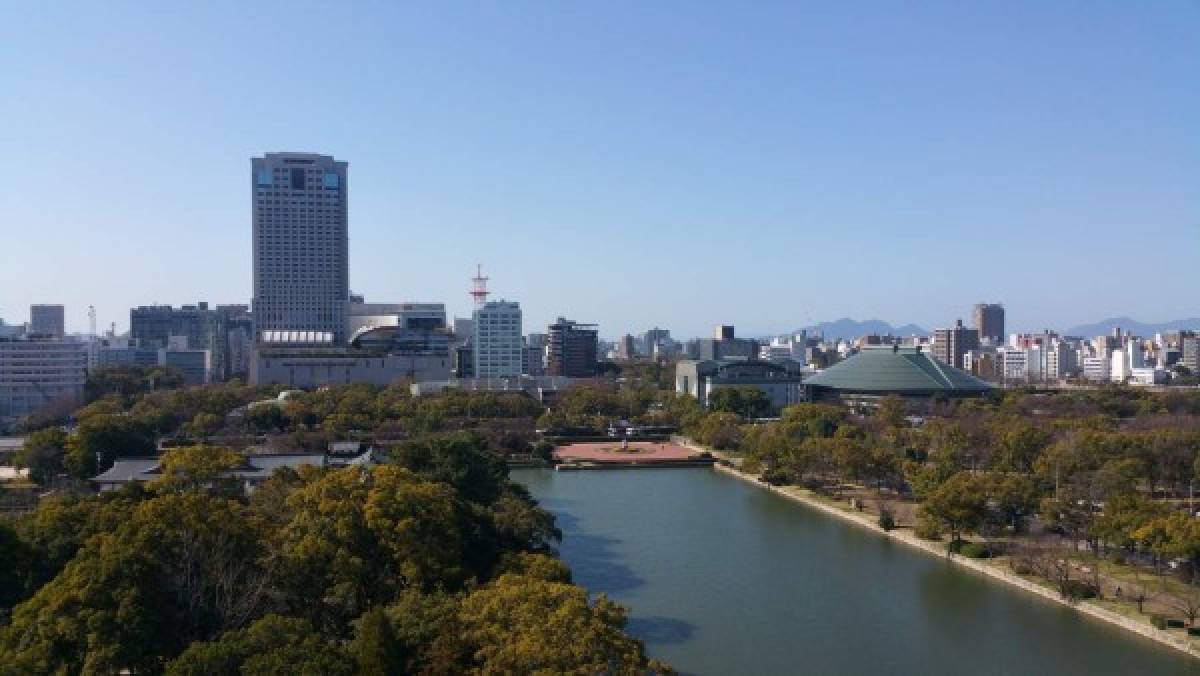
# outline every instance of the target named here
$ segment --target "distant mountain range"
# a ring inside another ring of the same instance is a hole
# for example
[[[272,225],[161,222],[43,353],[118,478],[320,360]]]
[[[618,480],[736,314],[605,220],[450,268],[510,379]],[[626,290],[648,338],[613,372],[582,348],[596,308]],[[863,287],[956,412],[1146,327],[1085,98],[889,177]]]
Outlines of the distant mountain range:
[[[1090,337],[1110,334],[1114,328],[1119,327],[1126,332],[1145,337],[1152,336],[1156,333],[1170,332],[1185,329],[1200,330],[1200,318],[1195,318],[1176,320],[1158,323],[1143,323],[1128,317],[1117,317],[1103,320],[1095,323],[1071,327],[1064,335],[1073,336]]]
[[[914,324],[907,324],[895,326],[885,321],[876,319],[859,321],[849,318],[844,318],[833,321],[823,322],[803,328],[811,336],[819,334],[828,340],[846,339],[851,340],[870,334],[889,335],[904,337],[915,335],[930,336],[932,332]],[[1152,336],[1156,333],[1163,333],[1188,329],[1200,331],[1200,318],[1181,319],[1157,323],[1143,323],[1128,317],[1117,317],[1103,320],[1095,323],[1075,326],[1065,331],[1062,335],[1085,337],[1091,337],[1110,334],[1115,327],[1119,327],[1125,332],[1146,337]]]
[[[846,339],[850,340],[869,334],[902,336],[919,335],[929,335],[929,331],[914,324],[907,324],[900,326],[894,326],[882,320],[870,320],[858,321],[848,318],[843,318],[835,321],[822,322],[804,329],[810,335],[819,334],[828,340]]]

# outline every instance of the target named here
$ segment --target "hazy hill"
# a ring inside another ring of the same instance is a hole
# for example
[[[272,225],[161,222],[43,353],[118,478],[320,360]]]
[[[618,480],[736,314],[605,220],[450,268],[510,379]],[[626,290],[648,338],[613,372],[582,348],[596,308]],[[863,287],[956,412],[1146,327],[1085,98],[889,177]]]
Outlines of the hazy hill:
[[[1184,329],[1200,330],[1200,318],[1181,319],[1158,323],[1143,323],[1128,317],[1118,317],[1103,320],[1098,322],[1072,327],[1066,331],[1064,335],[1089,337],[1110,334],[1114,328],[1119,327],[1124,331],[1146,337],[1152,336],[1156,333],[1176,331]]]
[[[810,335],[819,334],[830,340],[841,339],[853,339],[865,335],[871,334],[903,336],[916,335],[929,335],[928,331],[921,327],[914,324],[907,324],[899,326],[894,326],[884,321],[875,319],[859,321],[848,318],[843,318],[838,320],[818,323],[805,329]]]

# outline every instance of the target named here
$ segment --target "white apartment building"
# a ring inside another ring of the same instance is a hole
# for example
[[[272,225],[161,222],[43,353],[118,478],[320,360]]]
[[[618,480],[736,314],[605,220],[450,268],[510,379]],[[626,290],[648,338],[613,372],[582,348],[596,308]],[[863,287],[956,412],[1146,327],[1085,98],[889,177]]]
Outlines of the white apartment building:
[[[87,348],[85,343],[56,340],[0,340],[0,418],[22,418],[49,404],[61,402],[76,403],[82,399],[88,361]]]
[[[520,376],[522,369],[522,317],[519,303],[500,300],[486,303],[475,310],[473,318],[474,327],[473,348],[474,374],[476,378],[508,378]]]
[[[1121,383],[1126,381],[1131,375],[1131,366],[1128,354],[1125,349],[1116,349],[1111,351],[1110,362],[1111,364],[1110,377],[1113,382]]]
[[[256,342],[262,342],[264,333],[273,330],[273,336],[287,335],[330,334],[334,345],[345,345],[349,297],[348,270],[347,164],[329,156],[306,153],[268,153],[262,158],[252,158],[253,251],[253,312]]]
[[[1092,381],[1106,381],[1110,379],[1111,369],[1109,358],[1104,356],[1087,356],[1082,358],[1082,372],[1085,379]]]
[[[1150,385],[1163,384],[1167,382],[1167,374],[1165,370],[1150,366],[1148,367],[1135,367],[1130,369],[1130,383],[1137,385]]]
[[[1043,371],[1045,380],[1060,380],[1075,375],[1078,371],[1077,353],[1074,347],[1068,342],[1055,339],[1044,350],[1044,366]]]
[[[997,364],[996,362],[997,373],[1004,382],[1019,381],[1024,381],[1031,378],[1029,364],[1029,351],[1021,348],[1008,346],[997,348],[996,353]]]

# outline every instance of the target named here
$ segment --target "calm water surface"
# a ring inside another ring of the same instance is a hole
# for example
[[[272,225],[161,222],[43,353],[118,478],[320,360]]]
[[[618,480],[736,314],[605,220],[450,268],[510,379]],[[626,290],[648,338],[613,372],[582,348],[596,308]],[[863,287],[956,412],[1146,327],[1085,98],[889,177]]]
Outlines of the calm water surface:
[[[708,469],[556,472],[548,470],[517,470],[513,473],[556,518],[565,535],[560,549],[580,585],[609,595],[632,609],[630,631],[644,639],[651,655],[667,660],[683,673],[710,674],[1200,674],[1200,662],[1071,611],[866,532],[781,497]]]

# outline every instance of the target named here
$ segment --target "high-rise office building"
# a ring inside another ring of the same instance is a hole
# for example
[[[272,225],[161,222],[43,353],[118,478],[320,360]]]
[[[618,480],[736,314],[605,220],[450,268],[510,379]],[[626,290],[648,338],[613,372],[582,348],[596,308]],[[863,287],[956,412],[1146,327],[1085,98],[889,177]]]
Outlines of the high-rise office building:
[[[285,343],[289,342],[346,344],[346,318],[349,299],[348,260],[347,163],[324,155],[305,153],[267,153],[264,157],[252,159],[253,235],[253,315],[257,342]]]
[[[522,375],[539,377],[546,375],[546,355],[547,335],[543,333],[530,333],[525,338],[523,349],[523,356]]]
[[[45,336],[61,338],[65,335],[64,306],[55,304],[36,304],[30,306],[30,333]]]
[[[638,353],[635,347],[635,339],[631,334],[626,334],[618,340],[616,352],[616,357],[621,360],[632,360],[636,358]]]
[[[974,306],[973,315],[973,328],[977,331],[979,339],[989,341],[994,345],[1003,344],[1005,335],[1004,331],[1005,317],[1004,305],[981,303]]]
[[[246,305],[219,305],[212,309],[207,302],[199,302],[193,305],[171,306],[139,306],[130,310],[130,337],[134,339],[137,347],[195,351],[204,350],[210,352],[208,364],[210,380],[222,380],[247,372],[249,363],[248,348],[252,331],[252,321]],[[181,338],[185,340],[181,346],[177,341]]]
[[[731,325],[717,325],[714,331],[715,339],[699,341],[697,358],[707,360],[716,360],[732,358],[756,359],[761,351],[757,340],[736,338],[735,327]]]
[[[959,368],[963,368],[963,357],[969,351],[979,347],[979,332],[975,329],[969,329],[964,327],[961,320],[957,320],[954,328],[948,329],[935,329],[932,348],[935,357],[944,363]]]
[[[1200,373],[1200,338],[1193,335],[1188,335],[1181,338],[1181,355],[1180,363],[1186,367],[1194,375]]]
[[[519,303],[503,301],[487,302],[475,309],[473,318],[474,322],[473,352],[474,378],[520,377],[522,369],[522,316]]]
[[[548,375],[584,378],[595,376],[597,371],[597,327],[592,324],[582,324],[559,317],[556,323],[549,325],[547,334],[546,371]]]

